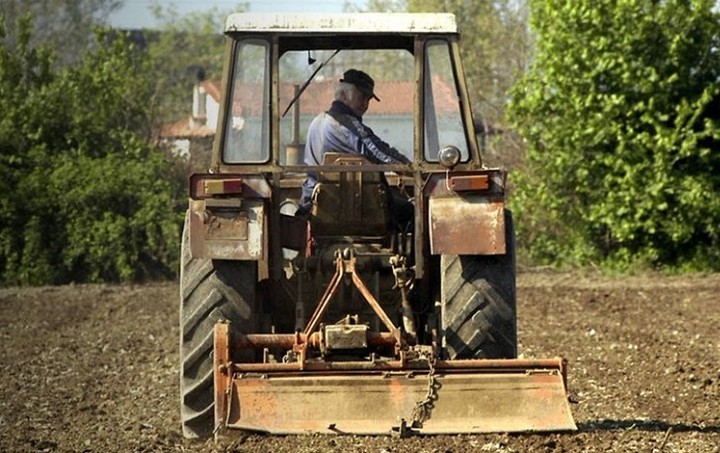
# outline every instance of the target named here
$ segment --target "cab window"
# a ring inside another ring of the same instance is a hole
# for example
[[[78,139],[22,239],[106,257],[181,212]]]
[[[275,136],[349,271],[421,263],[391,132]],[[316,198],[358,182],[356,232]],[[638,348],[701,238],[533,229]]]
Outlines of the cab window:
[[[232,75],[230,99],[232,100],[227,107],[225,130],[225,140],[222,159],[226,163],[263,163],[269,161],[270,153],[269,100],[269,46],[265,41],[254,39],[240,40],[236,45],[234,53],[234,64]]]
[[[450,57],[450,50],[448,41],[437,39],[427,41],[426,48],[424,94],[425,129],[424,155],[426,160],[437,163],[439,150],[448,145],[453,145],[461,150],[461,161],[467,161],[469,157],[469,149],[462,120],[460,98],[458,92]]]

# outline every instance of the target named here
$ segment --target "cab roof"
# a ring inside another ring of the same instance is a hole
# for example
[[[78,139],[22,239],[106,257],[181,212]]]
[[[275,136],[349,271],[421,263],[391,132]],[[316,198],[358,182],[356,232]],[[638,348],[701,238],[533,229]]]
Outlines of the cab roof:
[[[457,27],[454,14],[446,13],[336,13],[332,14],[320,13],[235,13],[227,17],[225,32],[298,33],[326,33],[330,34],[347,33],[365,33],[369,34],[384,33],[441,34],[457,34]]]

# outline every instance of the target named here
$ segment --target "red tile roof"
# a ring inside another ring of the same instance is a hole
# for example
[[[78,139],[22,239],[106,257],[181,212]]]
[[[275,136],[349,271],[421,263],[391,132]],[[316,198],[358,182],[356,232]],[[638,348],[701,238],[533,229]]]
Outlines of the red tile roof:
[[[378,81],[375,86],[375,92],[381,101],[372,101],[368,112],[373,115],[386,115],[413,114],[414,92],[415,85],[414,81]],[[328,109],[334,98],[334,94],[337,84],[336,80],[313,81],[299,97],[301,115],[314,115]],[[457,108],[457,98],[452,87],[440,81],[437,85],[435,104],[438,112],[451,112]],[[280,90],[280,102],[281,112],[285,110],[294,95],[294,87],[289,84],[282,84]],[[260,105],[256,96],[260,95],[257,90],[245,90],[252,98],[244,98],[250,101],[249,105]],[[239,102],[247,106],[248,103]]]
[[[413,97],[414,81],[386,81],[377,83],[374,91],[381,100],[380,102],[374,101],[370,103],[369,113],[377,115],[411,114],[413,110]],[[337,80],[325,80],[311,83],[299,98],[301,114],[306,115],[313,115],[328,109],[334,98],[334,94],[337,84]],[[287,84],[281,86],[280,97],[280,107],[283,112],[295,93],[292,85]]]
[[[220,81],[206,80],[199,83],[199,85],[205,89],[206,93],[210,95],[216,102],[220,103],[221,95],[221,90]]]
[[[195,125],[192,118],[186,118],[163,126],[160,132],[160,137],[165,138],[174,138],[178,139],[187,138],[195,138],[210,137],[215,134],[215,130],[205,125]]]

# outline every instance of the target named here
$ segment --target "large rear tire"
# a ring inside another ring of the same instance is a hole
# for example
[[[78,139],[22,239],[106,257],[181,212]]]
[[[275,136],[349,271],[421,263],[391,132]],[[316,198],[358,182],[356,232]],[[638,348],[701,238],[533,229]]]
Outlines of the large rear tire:
[[[251,261],[229,261],[192,258],[190,254],[188,214],[186,218],[182,241],[180,276],[180,363],[181,422],[184,436],[189,438],[208,437],[213,433],[214,425],[213,358],[213,333],[216,322],[223,319],[230,321],[234,332],[253,333],[256,327],[255,297],[257,274],[257,264]]]
[[[441,255],[441,328],[443,339],[443,355],[449,359],[488,358],[515,358],[517,353],[515,261],[514,231],[511,212],[505,211],[506,237],[506,251],[504,255],[471,256]]]

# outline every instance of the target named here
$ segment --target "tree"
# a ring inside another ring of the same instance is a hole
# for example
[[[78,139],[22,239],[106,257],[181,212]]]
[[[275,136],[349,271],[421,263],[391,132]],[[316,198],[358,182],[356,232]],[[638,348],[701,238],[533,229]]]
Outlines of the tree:
[[[6,21],[7,43],[12,46],[17,42],[15,36],[17,31],[15,25],[19,19],[32,15],[32,22],[34,31],[31,45],[42,45],[53,49],[56,59],[55,63],[65,65],[78,63],[81,56],[93,43],[93,27],[103,24],[108,15],[119,8],[122,0],[0,0],[0,14],[4,16]]]
[[[51,54],[46,49],[30,47],[29,42],[33,32],[28,18],[17,23],[16,43],[11,47],[7,44],[8,38],[2,19],[0,22],[0,111],[4,112],[0,120],[0,267],[3,271],[19,266],[24,244],[24,226],[28,221],[39,222],[24,215],[24,204],[18,189],[24,180],[25,175],[31,172],[36,163],[41,163],[43,159],[36,157],[43,152],[31,144],[32,138],[37,133],[36,129],[27,125],[24,120],[29,117],[27,104],[31,95],[52,82],[54,78],[49,68],[52,61]]]
[[[200,79],[220,79],[222,73],[225,39],[223,34],[225,20],[229,13],[216,8],[203,12],[181,16],[170,7],[164,8],[157,3],[152,11],[161,24],[158,31],[150,41],[147,50],[150,59],[153,63],[152,69],[159,99],[163,99],[158,113],[167,121],[186,115],[191,101],[192,86]],[[239,12],[246,10],[247,4],[239,4],[232,12]]]
[[[173,171],[161,152],[151,145],[152,116],[147,104],[154,90],[145,56],[120,35],[111,41],[106,34],[99,35],[96,50],[85,54],[81,66],[52,70],[52,53],[41,47],[32,47],[30,20],[19,22],[17,45],[10,46],[0,33],[0,132],[0,280],[4,284],[54,284],[72,281],[129,281],[173,275],[176,270],[181,217],[178,213],[181,184],[168,176]]]
[[[720,46],[720,19],[711,0],[624,0],[579,1],[531,0],[531,25],[536,35],[536,52],[530,69],[512,91],[511,119],[529,143],[526,168],[513,201],[520,214],[520,239],[536,259],[547,262],[597,262],[624,267],[640,263],[654,267],[720,268],[719,226],[720,222],[720,156],[716,151],[720,134]]]

